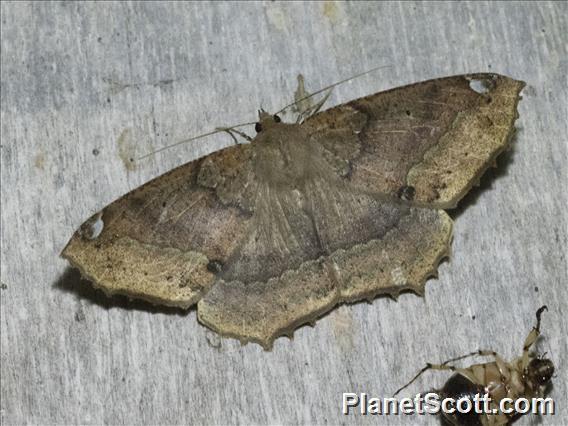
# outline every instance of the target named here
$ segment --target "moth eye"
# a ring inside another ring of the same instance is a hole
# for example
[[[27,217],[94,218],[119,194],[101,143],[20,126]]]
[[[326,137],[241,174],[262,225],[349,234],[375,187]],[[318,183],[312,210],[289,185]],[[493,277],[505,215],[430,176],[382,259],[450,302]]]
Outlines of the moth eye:
[[[281,121],[281,119],[278,115],[274,115],[273,117],[275,122],[278,123],[282,122]]]
[[[260,122],[257,122],[255,125],[255,130],[258,134],[259,133],[262,131],[262,126]]]

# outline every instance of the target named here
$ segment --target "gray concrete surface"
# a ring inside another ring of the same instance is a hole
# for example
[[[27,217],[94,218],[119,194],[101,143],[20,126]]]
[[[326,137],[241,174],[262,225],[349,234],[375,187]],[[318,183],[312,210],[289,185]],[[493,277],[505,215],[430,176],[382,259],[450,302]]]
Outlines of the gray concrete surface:
[[[372,3],[51,3],[1,2],[1,20],[1,414],[2,424],[430,424],[438,420],[428,416],[394,417],[343,416],[340,411],[342,392],[365,392],[374,396],[388,396],[428,361],[438,361],[482,347],[493,348],[508,358],[518,355],[538,306],[547,303],[538,349],[547,352],[559,369],[551,394],[558,403],[555,417],[526,416],[517,424],[568,424],[566,375],[567,231],[567,113],[568,3],[414,3],[410,2]],[[255,119],[258,107],[274,111],[292,100],[299,72],[312,90],[380,64],[391,67],[336,88],[329,105],[393,87],[433,77],[489,70],[527,81],[514,148],[452,214],[456,221],[452,261],[441,264],[439,278],[428,282],[425,299],[408,293],[396,302],[385,298],[341,308],[295,333],[294,339],[278,338],[272,352],[218,337],[197,323],[195,312],[181,313],[105,296],[93,290],[57,256],[75,229],[89,216],[133,188],[174,167],[231,143],[226,137],[204,139],[158,154],[133,168],[128,159],[215,127]],[[448,375],[429,372],[406,395],[443,384]]]

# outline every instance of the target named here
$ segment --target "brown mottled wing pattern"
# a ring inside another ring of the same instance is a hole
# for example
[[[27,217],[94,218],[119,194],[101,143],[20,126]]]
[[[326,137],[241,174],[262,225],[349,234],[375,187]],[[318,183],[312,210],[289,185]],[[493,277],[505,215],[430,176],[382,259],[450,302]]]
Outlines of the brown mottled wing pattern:
[[[321,141],[327,149],[327,155],[334,158],[342,173],[349,174],[349,181],[355,187],[367,191],[396,195],[401,188],[409,186],[414,188],[414,205],[445,209],[455,207],[459,201],[479,179],[483,173],[507,147],[514,130],[514,122],[518,116],[516,109],[524,83],[507,77],[494,74],[473,74],[431,80],[371,95],[327,110],[313,116],[304,123],[317,141]]]
[[[251,216],[251,205],[248,191],[254,191],[255,183],[250,167],[251,145],[241,145],[222,150],[207,157],[184,165],[136,189],[108,206],[92,218],[76,232],[62,253],[83,275],[108,294],[122,294],[162,304],[187,308],[196,303],[214,282],[217,265],[223,263],[241,239],[248,233]],[[90,236],[97,218],[101,220],[102,232],[95,239]]]
[[[197,302],[199,320],[221,334],[256,342],[268,349],[277,336],[291,333],[298,325],[312,321],[341,302],[372,298],[381,293],[395,296],[405,289],[421,293],[426,279],[435,274],[440,259],[448,254],[452,228],[451,218],[441,209],[455,205],[508,143],[516,116],[516,106],[523,83],[499,75],[482,74],[433,80],[366,97],[319,113],[300,125],[278,123],[265,118],[253,143],[229,148],[179,168],[143,186],[106,207],[75,234],[62,254],[107,293],[121,293],[163,304],[187,307]],[[483,83],[483,94],[470,88],[471,80]],[[97,220],[103,221],[101,235],[93,235]]]

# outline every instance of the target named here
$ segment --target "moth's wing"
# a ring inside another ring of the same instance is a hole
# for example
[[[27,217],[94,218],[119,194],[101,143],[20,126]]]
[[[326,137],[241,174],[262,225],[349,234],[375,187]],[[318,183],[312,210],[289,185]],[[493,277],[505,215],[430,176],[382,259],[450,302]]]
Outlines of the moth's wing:
[[[316,170],[321,169],[321,175],[308,179],[299,189],[270,187],[260,193],[255,212],[257,222],[247,241],[238,251],[239,257],[229,261],[227,272],[198,303],[198,316],[200,321],[221,334],[239,338],[242,342],[255,341],[269,349],[275,338],[283,334],[291,334],[299,325],[313,321],[339,303],[373,298],[381,293],[396,296],[402,291],[411,290],[421,293],[426,279],[435,274],[440,259],[448,254],[452,228],[451,220],[445,212],[430,209],[414,208],[387,197],[375,197],[352,189],[338,178],[328,162],[312,155],[310,167]]]
[[[250,145],[239,145],[228,148],[196,161],[188,163],[138,188],[109,205],[82,225],[62,252],[63,256],[97,287],[109,294],[121,294],[171,306],[190,307],[213,285],[219,265],[223,264],[238,243],[249,231],[256,183],[250,160],[251,154]]]
[[[406,191],[413,200],[414,205],[437,208],[453,208],[478,180],[487,168],[494,165],[496,157],[507,148],[514,131],[514,122],[518,116],[516,109],[524,83],[504,76],[486,73],[466,75],[437,79],[402,87],[361,98],[316,114],[301,124],[313,137],[314,143],[320,143],[325,147],[327,156],[334,162],[338,174],[347,178],[354,187],[369,192],[396,195]]]
[[[441,259],[448,255],[452,232],[452,221],[444,211],[416,208],[410,208],[403,214],[397,215],[398,220],[388,226],[387,231],[365,242],[338,249],[326,256],[304,261],[297,269],[290,269],[280,275],[264,281],[245,282],[219,280],[198,303],[198,317],[201,322],[223,335],[238,338],[242,342],[255,341],[270,350],[275,338],[282,335],[292,335],[295,329],[304,323],[313,323],[316,319],[342,302],[353,302],[365,299],[371,300],[378,295],[387,294],[395,297],[402,291],[422,292],[427,278],[436,275],[437,266]]]

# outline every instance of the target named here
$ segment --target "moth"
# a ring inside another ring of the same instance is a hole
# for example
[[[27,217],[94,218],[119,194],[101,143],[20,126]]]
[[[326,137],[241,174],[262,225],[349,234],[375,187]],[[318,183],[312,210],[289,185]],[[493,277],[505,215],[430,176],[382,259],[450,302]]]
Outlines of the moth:
[[[492,350],[479,350],[472,353],[448,360],[441,364],[428,364],[406,385],[397,391],[396,395],[416,380],[422,374],[429,369],[450,371],[455,372],[447,381],[441,390],[435,391],[443,398],[451,398],[455,401],[462,399],[468,399],[474,408],[475,395],[481,396],[486,394],[491,398],[488,407],[493,413],[476,413],[472,411],[466,413],[462,413],[456,410],[452,413],[442,413],[449,424],[458,425],[483,425],[493,426],[510,424],[522,414],[514,410],[508,413],[499,410],[499,403],[505,398],[510,398],[511,404],[504,407],[508,411],[514,407],[514,402],[521,398],[543,398],[551,383],[555,368],[551,360],[531,353],[530,349],[536,341],[540,334],[541,313],[548,309],[543,306],[536,311],[537,323],[526,337],[521,356],[509,362]],[[475,364],[465,368],[459,368],[449,364],[476,355],[492,357],[494,361],[481,364]],[[531,403],[518,406],[524,411]]]
[[[179,167],[130,192],[91,217],[74,234],[61,254],[89,280],[108,295],[120,294],[158,304],[187,308],[197,305],[198,321],[224,336],[256,342],[268,350],[276,337],[292,333],[301,324],[310,323],[340,303],[370,300],[381,294],[395,297],[404,290],[423,294],[426,279],[435,275],[440,260],[449,254],[453,222],[444,210],[454,208],[501,152],[508,148],[518,115],[517,106],[524,83],[502,75],[483,73],[436,79],[377,93],[326,110],[305,115],[300,123],[284,123],[279,116],[260,111],[256,136],[248,143],[234,145]]]

